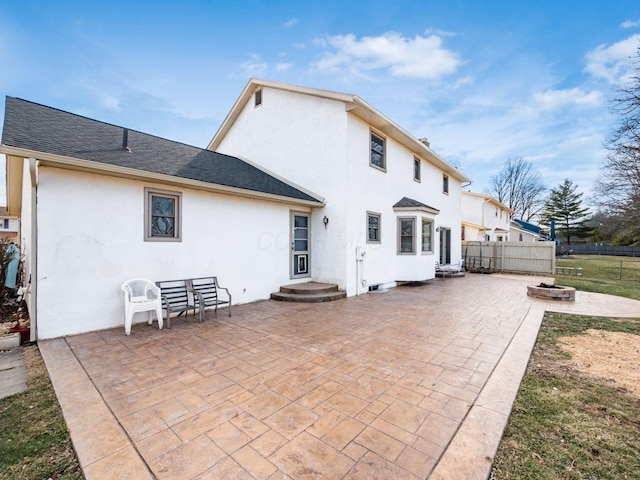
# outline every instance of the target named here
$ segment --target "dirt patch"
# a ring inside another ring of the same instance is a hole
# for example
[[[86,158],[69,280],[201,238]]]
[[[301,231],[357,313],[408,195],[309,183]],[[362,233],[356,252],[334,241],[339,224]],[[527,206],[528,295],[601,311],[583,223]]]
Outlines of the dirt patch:
[[[608,382],[614,382],[617,386],[625,388],[636,396],[640,398],[640,336],[631,334],[602,330],[589,329],[585,335],[558,338],[558,344],[563,351],[571,355],[574,366],[582,373],[598,377]]]

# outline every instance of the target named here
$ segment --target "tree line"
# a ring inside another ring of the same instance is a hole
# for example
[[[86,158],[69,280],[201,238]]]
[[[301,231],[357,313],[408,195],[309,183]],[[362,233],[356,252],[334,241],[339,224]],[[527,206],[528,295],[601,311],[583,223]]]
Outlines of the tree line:
[[[589,237],[592,241],[616,245],[640,245],[640,45],[633,60],[634,73],[628,83],[617,91],[616,95],[611,101],[611,108],[619,117],[618,124],[611,133],[605,144],[607,154],[604,160],[601,173],[594,186],[595,196],[589,200],[598,208],[593,214],[583,204],[583,194],[577,191],[578,186],[568,179],[548,192],[544,182],[532,163],[520,157],[510,158],[490,182],[491,195],[514,211],[513,217],[528,222],[537,222],[549,229],[554,224],[557,238],[563,239],[567,244],[571,244],[571,239]]]

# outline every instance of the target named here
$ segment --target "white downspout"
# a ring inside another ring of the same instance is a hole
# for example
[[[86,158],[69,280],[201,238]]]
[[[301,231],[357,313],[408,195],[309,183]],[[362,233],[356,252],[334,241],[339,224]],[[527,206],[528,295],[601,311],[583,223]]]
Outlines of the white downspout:
[[[30,247],[31,261],[31,307],[29,312],[31,325],[30,328],[30,342],[36,341],[37,337],[37,289],[38,251],[37,247],[38,243],[37,220],[37,177],[38,161],[33,157],[29,159],[29,166],[31,189],[31,193],[30,197],[31,203],[31,243]]]

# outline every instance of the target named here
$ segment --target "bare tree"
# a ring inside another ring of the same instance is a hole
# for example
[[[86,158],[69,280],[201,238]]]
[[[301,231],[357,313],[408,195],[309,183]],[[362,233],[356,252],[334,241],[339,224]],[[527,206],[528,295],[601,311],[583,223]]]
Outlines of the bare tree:
[[[514,218],[519,218],[528,222],[541,210],[545,203],[543,195],[546,189],[539,174],[534,168],[532,164],[521,157],[514,157],[508,159],[501,171],[491,178],[492,196],[510,208],[514,211]]]
[[[619,89],[617,97],[612,100],[611,109],[621,116],[621,121],[608,140],[606,146],[609,151],[604,163],[601,176],[596,182],[595,188],[596,196],[594,200],[599,206],[601,211],[610,216],[621,219],[621,225],[626,242],[633,244],[640,244],[640,45],[634,61],[635,74],[625,86]]]

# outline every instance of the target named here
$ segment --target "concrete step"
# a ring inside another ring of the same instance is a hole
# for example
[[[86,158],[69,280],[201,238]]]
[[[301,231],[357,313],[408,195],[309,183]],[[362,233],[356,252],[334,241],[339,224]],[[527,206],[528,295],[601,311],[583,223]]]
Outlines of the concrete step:
[[[338,291],[338,285],[315,282],[305,282],[307,283],[289,285],[281,287],[279,292],[271,294],[271,298],[275,300],[283,301],[307,303],[315,303],[326,302],[346,298],[346,292]]]

